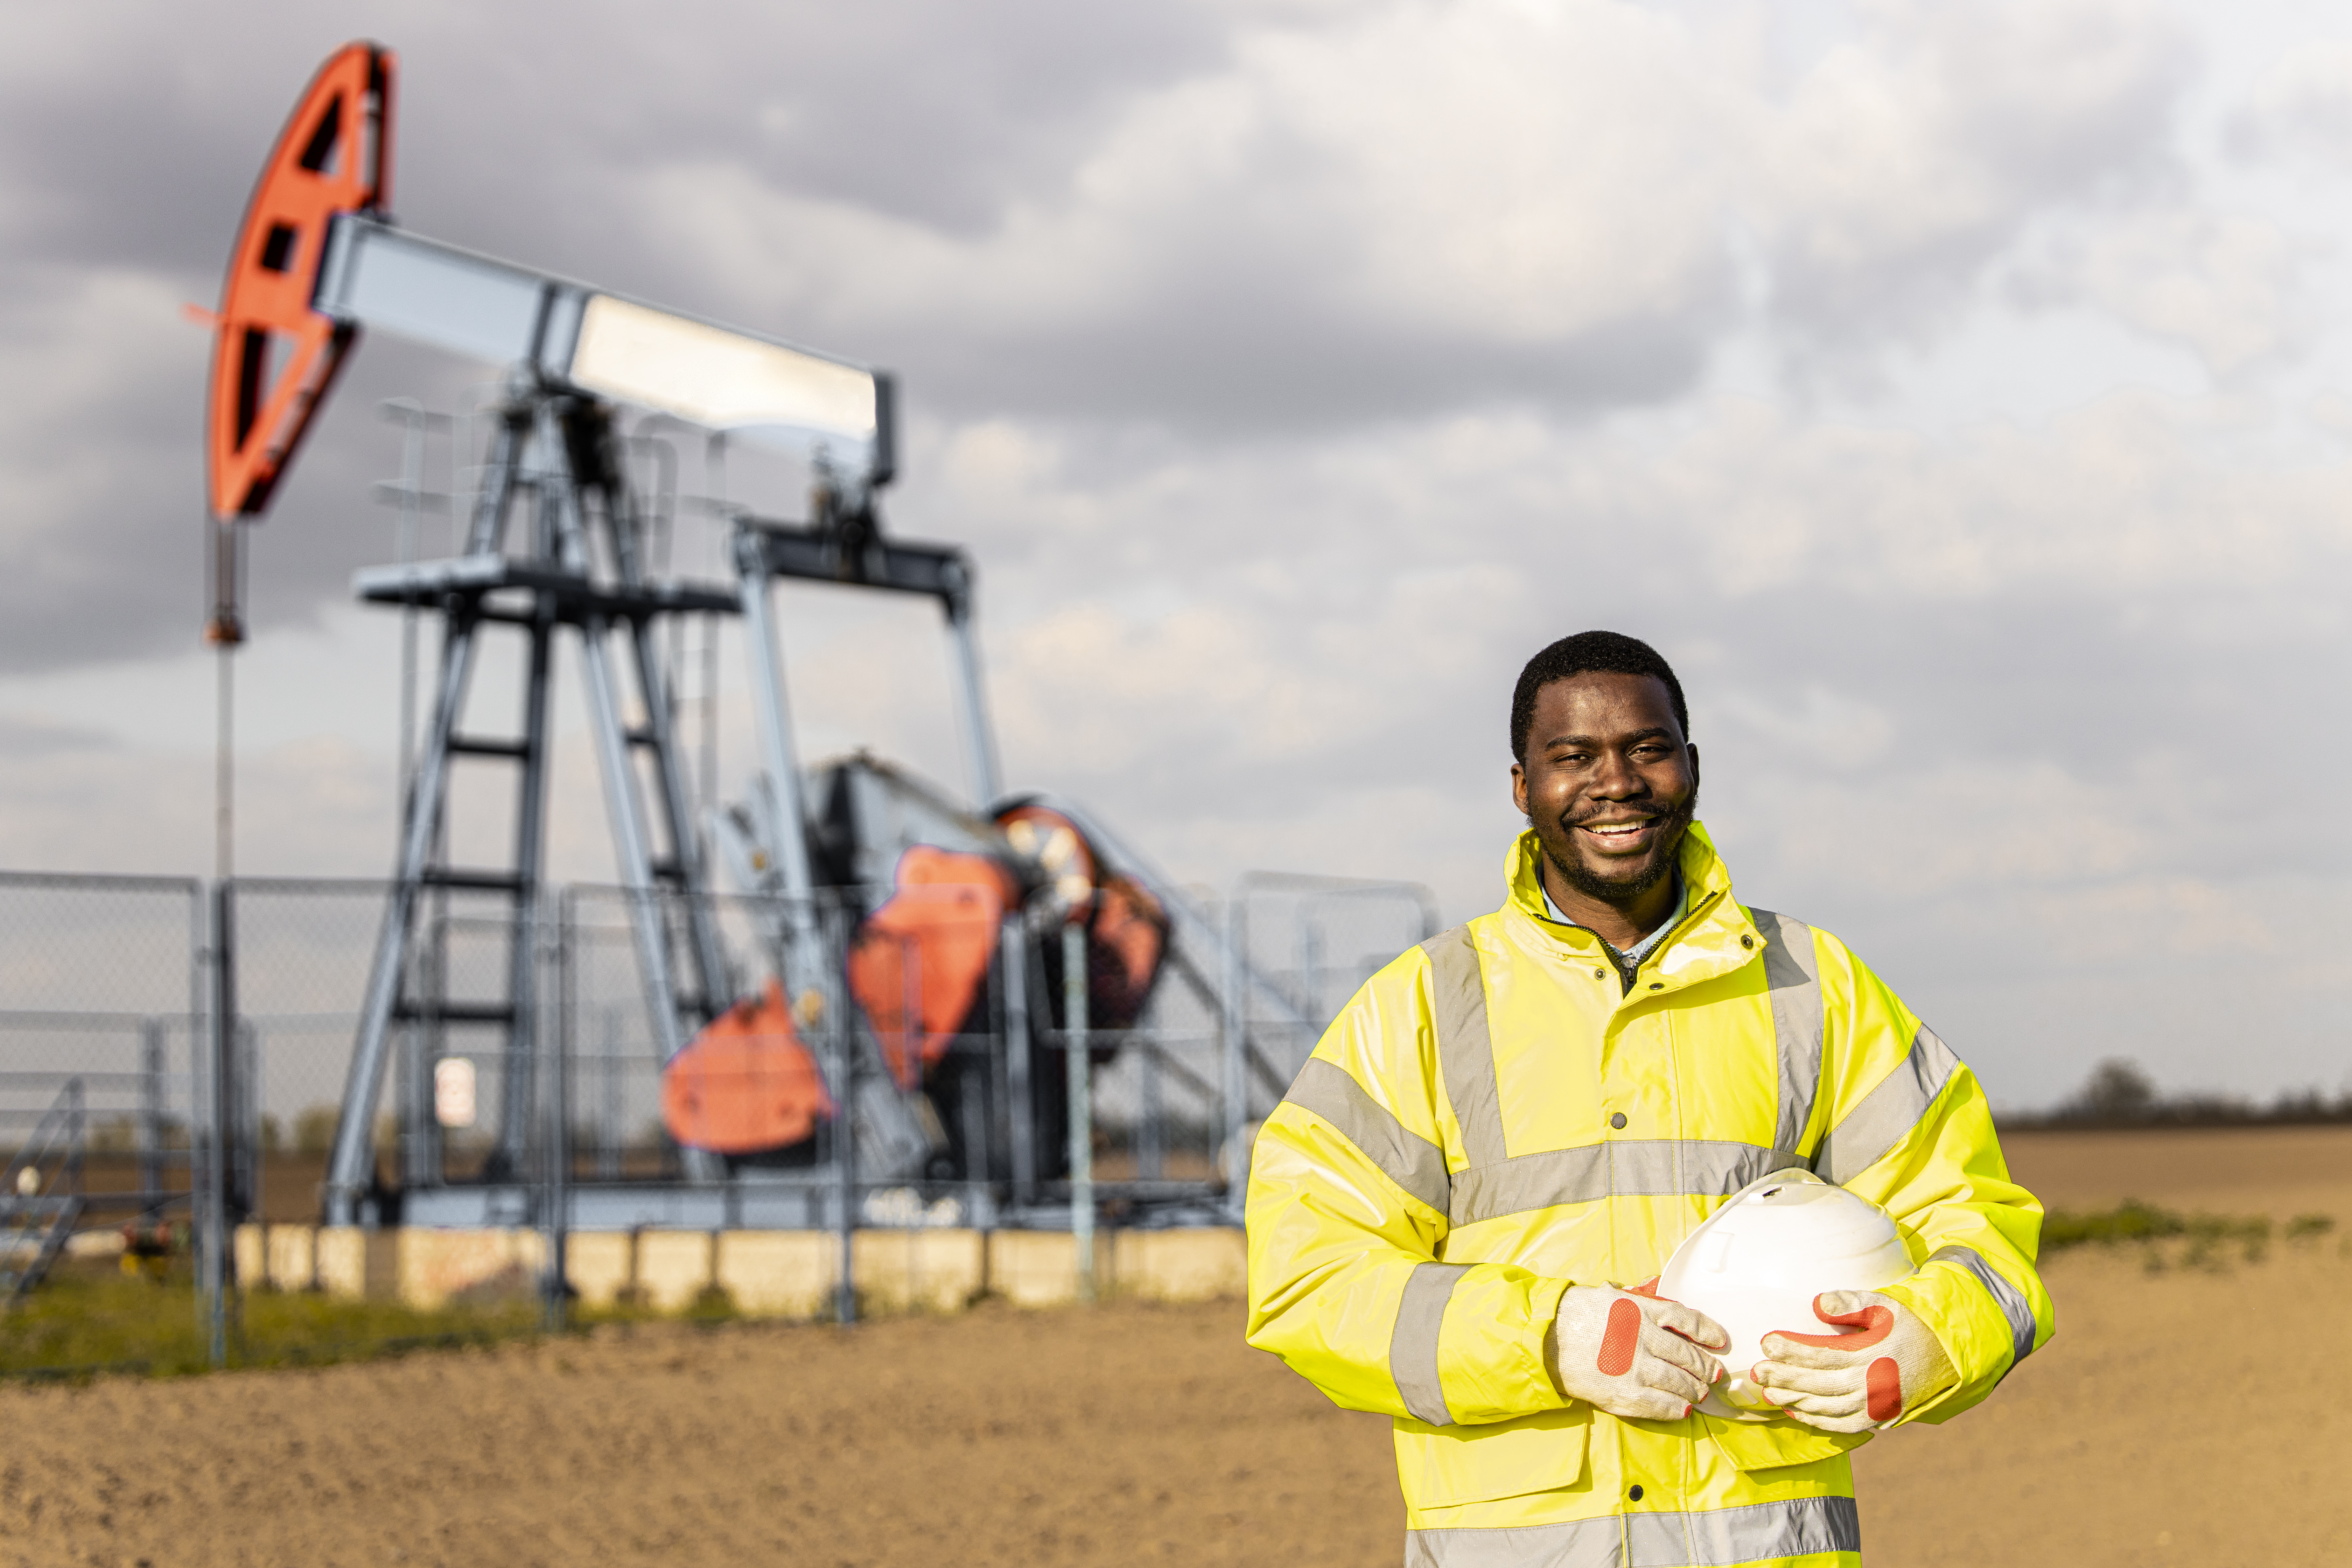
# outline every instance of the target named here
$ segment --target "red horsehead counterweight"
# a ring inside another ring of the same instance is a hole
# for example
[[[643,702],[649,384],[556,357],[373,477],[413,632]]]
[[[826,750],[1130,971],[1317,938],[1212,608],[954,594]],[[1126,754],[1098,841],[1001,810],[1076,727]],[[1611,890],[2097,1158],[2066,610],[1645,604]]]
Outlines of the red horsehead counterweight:
[[[379,212],[388,200],[394,54],[371,43],[353,43],[325,62],[284,126],[248,203],[224,281],[215,342],[206,423],[208,501],[215,518],[259,516],[310,423],[359,329],[315,310],[312,298],[331,221],[341,214]]]

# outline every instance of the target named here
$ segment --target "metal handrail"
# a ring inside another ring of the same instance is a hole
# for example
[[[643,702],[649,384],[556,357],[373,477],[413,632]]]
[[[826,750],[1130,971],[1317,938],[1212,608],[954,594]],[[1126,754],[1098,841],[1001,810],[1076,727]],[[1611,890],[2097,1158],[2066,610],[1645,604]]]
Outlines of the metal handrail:
[[[79,1077],[68,1080],[31,1136],[0,1174],[0,1290],[12,1298],[22,1296],[43,1279],[72,1232],[84,1203],[79,1188],[86,1128],[83,1082]],[[37,1173],[53,1159],[58,1163],[54,1175],[44,1179]],[[34,1255],[27,1264],[17,1261],[29,1247]],[[29,1192],[24,1180],[28,1173],[36,1176]]]

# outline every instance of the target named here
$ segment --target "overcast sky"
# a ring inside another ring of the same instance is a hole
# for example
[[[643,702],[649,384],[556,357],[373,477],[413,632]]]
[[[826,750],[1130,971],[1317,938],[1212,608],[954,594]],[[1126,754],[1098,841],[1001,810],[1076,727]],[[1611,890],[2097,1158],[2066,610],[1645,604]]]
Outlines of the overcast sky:
[[[2352,42],[2335,6],[2071,0],[1778,4],[1090,0],[626,5],[16,4],[0,69],[0,866],[198,872],[209,866],[211,669],[200,652],[202,332],[179,307],[209,302],[259,160],[310,70],[344,39],[372,35],[401,54],[396,213],[420,232],[896,368],[910,425],[890,526],[971,547],[1007,773],[1089,802],[1181,878],[1218,886],[1250,866],[1410,878],[1433,885],[1450,920],[1493,907],[1508,839],[1507,699],[1519,663],[1550,637],[1599,625],[1650,638],[1682,669],[1707,770],[1705,813],[1745,898],[1839,931],[2014,1106],[2052,1101],[2105,1054],[2137,1056],[2168,1085],[2263,1093],[2347,1079],[2344,698],[2352,428]],[[255,641],[242,657],[243,867],[274,873],[382,875],[392,852],[398,617],[350,606],[350,571],[392,556],[394,517],[368,495],[402,460],[383,398],[473,408],[494,370],[369,341],[253,548]],[[786,593],[794,700],[809,753],[867,742],[961,788],[942,647],[923,606]],[[554,827],[566,872],[609,876],[600,804],[572,714]],[[733,645],[718,701],[729,793],[752,762]],[[768,510],[796,510],[787,471],[736,456],[722,482]],[[722,483],[680,442],[683,489]]]

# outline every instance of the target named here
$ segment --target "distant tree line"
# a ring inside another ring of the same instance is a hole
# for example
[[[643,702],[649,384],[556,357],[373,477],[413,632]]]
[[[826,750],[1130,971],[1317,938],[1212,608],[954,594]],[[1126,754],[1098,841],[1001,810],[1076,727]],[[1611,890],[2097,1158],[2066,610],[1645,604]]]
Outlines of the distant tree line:
[[[2121,1057],[2101,1060],[2078,1090],[2046,1111],[2006,1114],[2000,1119],[2003,1126],[2023,1128],[2094,1128],[2322,1124],[2352,1122],[2352,1087],[2331,1097],[2318,1088],[2284,1090],[2266,1103],[2239,1096],[2195,1091],[2163,1093],[2138,1063]]]

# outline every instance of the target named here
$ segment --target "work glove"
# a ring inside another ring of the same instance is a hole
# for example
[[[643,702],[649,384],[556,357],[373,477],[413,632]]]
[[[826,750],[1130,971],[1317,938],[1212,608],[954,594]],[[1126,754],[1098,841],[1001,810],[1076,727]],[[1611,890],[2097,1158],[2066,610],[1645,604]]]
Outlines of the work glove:
[[[1711,1319],[1682,1304],[1638,1290],[1630,1292],[1609,1287],[1571,1286],[1562,1294],[1549,1344],[1553,1374],[1563,1393],[1617,1416],[1665,1420],[1683,1418],[1724,1373],[1721,1365],[1707,1351],[1728,1349],[1728,1334]]]
[[[1955,1384],[1959,1377],[1935,1335],[1911,1310],[1880,1293],[1840,1290],[1816,1296],[1813,1312],[1823,1323],[1855,1327],[1859,1333],[1816,1334],[1782,1331],[1767,1334],[1761,1342],[1766,1357],[1749,1375],[1764,1395],[1801,1424],[1827,1432],[1853,1433],[1882,1427]]]

